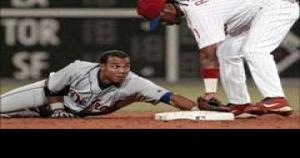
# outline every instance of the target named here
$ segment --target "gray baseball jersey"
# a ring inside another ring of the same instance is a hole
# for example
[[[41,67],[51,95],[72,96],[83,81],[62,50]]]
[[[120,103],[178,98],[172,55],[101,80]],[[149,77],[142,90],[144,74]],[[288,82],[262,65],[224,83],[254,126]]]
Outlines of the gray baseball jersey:
[[[127,76],[123,83],[118,86],[113,86],[103,89],[99,88],[99,64],[97,63],[86,62],[78,60],[49,76],[48,82],[41,81],[22,87],[1,95],[1,113],[19,110],[26,108],[37,107],[47,103],[47,101],[43,87],[46,85],[51,92],[58,92],[67,87],[71,87],[64,97],[64,105],[75,113],[94,114],[112,112],[119,108],[118,106],[124,106],[136,101],[141,101],[155,104],[159,103],[161,97],[169,91],[155,84],[154,83],[131,72]]]
[[[64,97],[64,102],[65,106],[77,112],[84,110],[89,113],[94,113],[101,112],[102,109],[110,108],[114,108],[117,102],[123,101],[127,101],[129,98],[135,100],[148,102],[154,104],[158,104],[159,100],[164,94],[168,92],[167,90],[131,72],[128,75],[124,81],[119,87],[111,86],[105,89],[101,89],[99,86],[99,82],[98,78],[99,74],[99,64],[81,61],[76,61],[63,69],[54,74],[49,76],[48,88],[53,92],[59,91],[60,90],[67,86],[71,86],[67,96]]]

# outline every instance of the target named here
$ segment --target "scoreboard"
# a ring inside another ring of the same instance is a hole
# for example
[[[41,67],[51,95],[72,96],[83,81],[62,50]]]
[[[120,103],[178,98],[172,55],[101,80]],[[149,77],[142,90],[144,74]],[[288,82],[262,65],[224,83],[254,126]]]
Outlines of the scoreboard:
[[[129,53],[132,60],[132,70],[145,77],[165,77],[165,28],[161,27],[157,30],[151,32],[147,29],[145,21],[137,16],[134,8],[136,2],[131,0],[2,0],[1,3],[1,35],[0,39],[1,49],[1,77],[13,77],[20,80],[31,79],[39,79],[45,77],[52,71],[56,71],[71,62],[78,59],[97,62],[101,52],[110,49],[119,49]]]

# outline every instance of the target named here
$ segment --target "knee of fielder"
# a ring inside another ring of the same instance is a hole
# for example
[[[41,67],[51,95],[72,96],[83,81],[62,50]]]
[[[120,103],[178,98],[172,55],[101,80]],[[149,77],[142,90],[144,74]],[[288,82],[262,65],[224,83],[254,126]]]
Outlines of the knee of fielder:
[[[245,52],[245,53],[244,57],[247,63],[249,64],[255,62],[259,60],[260,61],[274,61],[274,56],[268,52],[267,53],[265,52],[251,51],[253,52]]]

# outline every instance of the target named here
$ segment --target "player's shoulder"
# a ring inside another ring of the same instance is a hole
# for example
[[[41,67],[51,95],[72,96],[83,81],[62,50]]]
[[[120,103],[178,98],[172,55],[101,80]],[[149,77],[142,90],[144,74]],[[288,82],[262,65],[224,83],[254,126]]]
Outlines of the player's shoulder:
[[[126,87],[129,85],[133,85],[139,80],[140,80],[141,77],[133,72],[130,71],[126,78],[123,82],[122,85]]]
[[[129,88],[131,92],[132,90],[133,89],[138,88],[134,85],[136,85],[136,80],[137,82],[138,75],[137,75],[134,73],[130,71],[126,78],[125,79],[122,83],[120,87],[121,89],[127,91],[125,90],[129,91]]]
[[[76,60],[70,64],[72,67],[77,68],[81,68],[79,69],[90,67],[94,67],[98,65],[99,65],[99,63],[95,63],[87,61],[77,60]]]
[[[130,71],[127,77],[126,76],[126,81],[131,81],[136,80],[142,78],[140,76],[135,73]]]
[[[86,66],[92,66],[99,65],[99,63],[96,63],[87,61],[79,60],[75,60],[73,63],[77,65]]]
[[[133,73],[135,72],[130,72],[126,78],[123,85],[128,85],[136,87],[143,87],[145,85],[149,84],[153,84],[150,80],[138,75],[139,74]]]
[[[68,65],[66,67],[67,70],[72,71],[73,74],[86,74],[84,73],[88,72],[96,67],[100,64],[86,61],[76,60],[74,61]]]

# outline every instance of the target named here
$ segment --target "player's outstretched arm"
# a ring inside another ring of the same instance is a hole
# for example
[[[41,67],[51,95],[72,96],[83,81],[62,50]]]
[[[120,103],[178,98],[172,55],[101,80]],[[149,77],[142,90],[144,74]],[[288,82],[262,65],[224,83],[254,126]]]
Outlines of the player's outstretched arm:
[[[184,96],[177,94],[173,93],[170,91],[152,82],[151,81],[141,77],[138,78],[132,82],[132,87],[134,87],[137,95],[137,100],[145,102],[154,104],[154,105],[160,102],[171,105],[172,106],[180,109],[181,110],[194,110],[198,109],[196,103],[190,99]]]
[[[186,97],[176,94],[170,93],[167,94],[166,95],[170,94],[169,99],[169,104],[175,107],[180,109],[181,110],[192,110],[197,109],[197,104],[193,101],[191,100]],[[163,97],[165,97],[164,95]],[[165,102],[164,100],[163,102]]]

